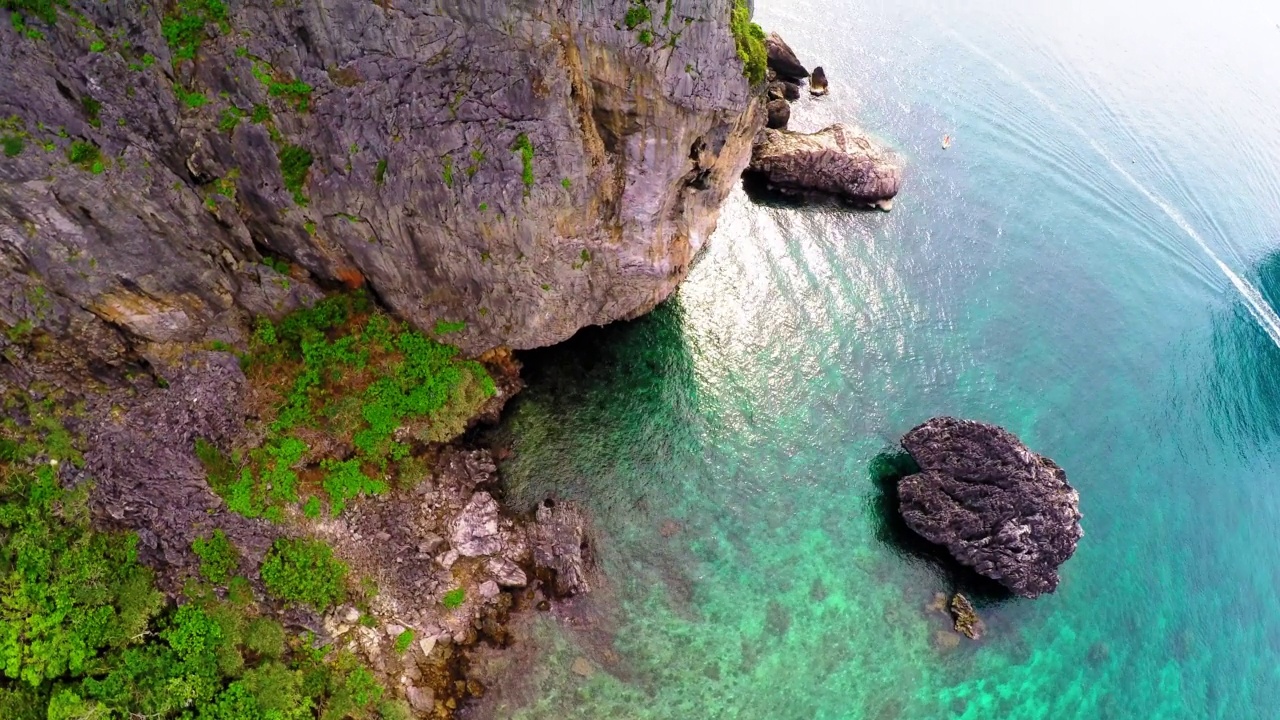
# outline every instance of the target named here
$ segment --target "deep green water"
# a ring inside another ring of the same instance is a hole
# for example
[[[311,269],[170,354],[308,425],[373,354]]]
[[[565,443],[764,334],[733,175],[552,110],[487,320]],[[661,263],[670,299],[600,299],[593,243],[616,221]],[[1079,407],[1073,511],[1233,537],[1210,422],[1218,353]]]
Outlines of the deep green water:
[[[1029,3],[983,0],[945,11],[923,0],[830,3],[763,1],[756,19],[783,32],[802,59],[827,68],[833,96],[793,108],[793,129],[816,129],[834,120],[858,120],[902,151],[910,173],[897,206],[890,215],[757,206],[734,194],[708,251],[673,300],[637,322],[588,331],[563,346],[527,355],[529,389],[515,402],[498,436],[515,450],[503,467],[510,501],[526,505],[550,495],[575,499],[592,510],[605,583],[570,621],[543,615],[520,629],[517,647],[489,670],[503,678],[476,712],[502,718],[925,718],[1275,718],[1280,709],[1280,351],[1265,329],[1280,301],[1280,10],[1274,3]],[[943,412],[998,422],[1062,465],[1081,494],[1085,534],[1056,594],[1032,601],[979,594],[989,636],[948,650],[934,636],[946,623],[923,609],[933,594],[966,581],[898,537],[872,462],[912,425]],[[571,670],[578,657],[594,666],[590,678]]]

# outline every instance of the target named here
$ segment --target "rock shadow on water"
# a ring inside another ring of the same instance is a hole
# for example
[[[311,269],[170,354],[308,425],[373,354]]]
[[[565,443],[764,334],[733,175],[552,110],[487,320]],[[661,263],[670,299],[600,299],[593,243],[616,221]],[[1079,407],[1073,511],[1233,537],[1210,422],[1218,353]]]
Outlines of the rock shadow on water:
[[[988,608],[1010,601],[1015,595],[1002,585],[955,561],[944,547],[929,542],[911,530],[901,515],[897,486],[899,480],[918,471],[918,467],[910,455],[902,450],[886,449],[874,457],[868,465],[868,473],[874,489],[870,504],[871,517],[876,539],[889,549],[910,562],[927,568],[938,578],[938,586],[947,589],[949,594],[962,593],[980,608]]]
[[[817,208],[826,211],[845,211],[858,214],[876,212],[876,208],[871,208],[866,205],[843,200],[835,196],[819,192],[781,190],[771,185],[764,175],[756,172],[745,171],[741,179],[743,189],[749,200],[758,205],[769,208],[788,209]]]

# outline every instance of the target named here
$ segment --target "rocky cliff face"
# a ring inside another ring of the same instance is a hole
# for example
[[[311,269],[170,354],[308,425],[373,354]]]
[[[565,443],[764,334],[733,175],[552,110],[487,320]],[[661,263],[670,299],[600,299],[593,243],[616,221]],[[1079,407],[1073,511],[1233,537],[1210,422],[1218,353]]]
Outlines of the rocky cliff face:
[[[561,341],[582,326],[641,315],[672,292],[713,229],[719,205],[747,162],[762,114],[748,87],[729,27],[730,0],[678,0],[646,6],[626,0],[472,0],[405,2],[394,0],[283,0],[222,3],[216,0],[72,2],[41,17],[42,0],[32,0],[33,10],[0,10],[0,141],[0,320],[8,340],[95,371],[119,361],[138,343],[184,342],[242,330],[249,315],[286,309],[319,286],[367,282],[384,303],[422,328],[465,320],[467,328],[449,338],[473,353],[501,344],[523,349]],[[72,353],[51,350],[68,337],[77,339]]]

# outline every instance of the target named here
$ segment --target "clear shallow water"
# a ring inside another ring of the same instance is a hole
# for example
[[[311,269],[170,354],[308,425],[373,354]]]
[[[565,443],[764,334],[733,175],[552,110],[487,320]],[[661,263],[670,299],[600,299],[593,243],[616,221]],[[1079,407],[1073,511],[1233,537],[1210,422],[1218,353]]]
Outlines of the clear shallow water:
[[[503,469],[511,502],[529,505],[548,495],[575,499],[593,510],[605,583],[571,623],[542,616],[521,628],[517,650],[490,670],[503,678],[477,713],[506,718],[1269,718],[1280,714],[1280,350],[1265,331],[1280,285],[1280,8],[1229,0],[1215,5],[1089,1],[1069,9],[984,0],[944,11],[920,0],[839,5],[811,1],[758,3],[757,20],[782,31],[803,60],[826,67],[834,94],[793,107],[793,129],[856,119],[902,151],[910,173],[893,214],[752,206],[739,192],[727,205],[710,249],[674,299],[638,322],[585,332],[568,344],[527,356],[529,388],[512,407],[498,436],[515,450]],[[917,422],[943,412],[998,422],[1062,465],[1081,494],[1086,534],[1057,594],[1031,602],[978,593],[988,637],[950,649],[936,637],[946,620],[923,609],[934,593],[967,581],[902,540],[873,470],[876,458]],[[595,669],[588,678],[571,669],[581,657]]]

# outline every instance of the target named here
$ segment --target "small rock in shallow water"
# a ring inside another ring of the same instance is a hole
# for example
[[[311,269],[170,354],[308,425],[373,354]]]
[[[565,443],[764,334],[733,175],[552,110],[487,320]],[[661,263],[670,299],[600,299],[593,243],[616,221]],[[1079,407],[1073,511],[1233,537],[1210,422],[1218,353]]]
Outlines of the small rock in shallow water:
[[[952,650],[959,646],[961,639],[959,635],[949,630],[936,630],[933,636],[932,640],[934,647],[940,650],[947,651]]]
[[[812,96],[822,96],[828,94],[828,82],[822,67],[816,67],[813,71],[809,83],[809,89]]]
[[[984,625],[972,605],[964,595],[957,594],[952,598],[950,606],[954,621],[955,630],[969,638],[975,640],[980,639],[985,629]]]
[[[928,613],[939,613],[946,614],[948,609],[948,597],[946,593],[942,592],[936,592],[933,596],[932,600],[925,605],[925,611]]]

